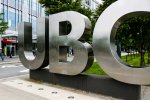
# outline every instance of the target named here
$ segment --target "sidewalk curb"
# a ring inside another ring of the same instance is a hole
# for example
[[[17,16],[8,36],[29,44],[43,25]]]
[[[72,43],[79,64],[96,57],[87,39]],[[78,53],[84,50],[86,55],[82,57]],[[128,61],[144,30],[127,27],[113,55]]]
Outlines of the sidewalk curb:
[[[8,62],[10,61],[6,62],[5,61],[1,63],[0,64],[0,65],[7,64],[19,63],[22,63],[20,61],[12,62]]]
[[[13,79],[23,77],[29,77],[29,74],[25,74],[25,75],[14,76],[5,78],[1,78],[0,81]]]

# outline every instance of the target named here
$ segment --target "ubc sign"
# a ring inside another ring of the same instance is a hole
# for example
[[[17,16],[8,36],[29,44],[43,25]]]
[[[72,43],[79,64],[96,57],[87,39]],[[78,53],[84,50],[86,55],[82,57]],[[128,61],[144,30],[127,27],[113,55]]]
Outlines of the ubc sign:
[[[93,61],[93,57],[92,46],[84,41],[84,35],[89,31],[91,27],[91,23],[89,19],[85,16],[77,12],[71,11],[62,12],[57,14],[50,15],[49,18],[37,18],[37,54],[35,59],[31,60],[27,59],[24,52],[32,50],[32,27],[31,23],[20,23],[18,27],[19,36],[18,37],[19,53],[19,57],[23,65],[27,68],[33,70],[46,67],[49,63],[49,72],[56,73],[68,75],[75,75],[79,74],[84,71],[92,65]],[[99,18],[95,26],[93,37],[93,47],[94,55],[97,61],[101,66],[106,73],[111,77],[119,81],[132,84],[150,84],[150,67],[144,68],[133,68],[128,65],[124,64],[117,55],[114,49],[116,31],[119,26],[122,22],[128,18],[135,16],[147,14],[147,16],[150,12],[150,0],[118,0],[118,1],[109,6],[102,14]],[[66,49],[68,46],[73,48],[74,52],[74,57],[71,62],[67,62]],[[66,23],[70,23],[70,30],[68,35],[66,33],[67,29],[63,29],[69,24]]]

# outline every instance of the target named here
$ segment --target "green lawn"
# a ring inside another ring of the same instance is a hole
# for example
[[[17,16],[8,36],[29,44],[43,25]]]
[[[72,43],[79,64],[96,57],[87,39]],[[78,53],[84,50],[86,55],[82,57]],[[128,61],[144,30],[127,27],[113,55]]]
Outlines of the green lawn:
[[[131,58],[131,55],[127,56],[127,63],[126,60],[126,56],[122,56],[121,58],[123,62],[124,61],[126,63],[135,67],[139,67],[140,65],[140,55],[138,54],[134,56],[133,54]],[[144,57],[145,61],[145,66],[150,66],[150,64],[147,64],[148,57],[147,52]]]
[[[132,55],[132,59],[131,60],[131,55],[127,57],[128,61],[127,59],[127,63],[126,60],[126,56],[122,56],[121,59],[125,62],[128,64],[133,66],[134,67],[139,67],[140,63],[140,57],[138,53],[135,57]],[[102,69],[100,66],[100,65],[97,64],[97,62],[94,62],[92,66],[90,67],[92,68],[90,68],[84,73],[89,74],[94,74],[103,75],[107,75]],[[147,61],[148,57],[146,53],[144,59],[145,57],[145,63],[146,65],[144,66],[150,66],[150,64],[147,64]]]
[[[84,73],[91,74],[95,74],[102,75],[106,75],[106,74],[96,62],[92,63],[94,64]]]

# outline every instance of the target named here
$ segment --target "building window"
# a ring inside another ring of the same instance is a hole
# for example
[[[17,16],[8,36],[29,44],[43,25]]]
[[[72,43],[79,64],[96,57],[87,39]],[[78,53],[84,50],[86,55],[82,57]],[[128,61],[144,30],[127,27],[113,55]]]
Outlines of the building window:
[[[34,33],[36,30],[36,17],[32,16],[32,29]]]
[[[8,0],[3,0],[3,3],[6,5],[8,5]]]
[[[9,0],[8,4],[9,4],[10,7],[16,8],[15,5],[15,1],[17,0]]]
[[[38,10],[38,16],[41,16],[41,7],[39,3]]]
[[[29,22],[33,23],[32,22],[32,17],[33,16],[29,15]]]
[[[19,11],[19,22],[22,22],[22,13],[23,12]]]
[[[15,15],[16,17],[15,13],[15,9],[11,8],[9,8],[8,15],[8,23],[11,28],[11,29],[15,30],[16,24],[16,19]]]
[[[3,0],[1,0],[1,3],[3,3]]]
[[[29,0],[29,14],[32,14],[32,0]]]
[[[36,30],[36,22],[37,16],[38,18],[41,14],[41,6],[38,2],[38,0],[0,0],[1,2],[1,6],[2,6],[0,10],[0,11],[4,13],[4,15],[2,16],[7,23],[8,21],[9,30],[16,30],[17,28],[18,23],[21,22],[22,22],[23,19],[22,14],[24,11],[27,12],[24,10],[28,10],[28,14],[27,19],[29,20],[26,20],[32,23],[33,31],[34,33]],[[25,7],[23,8],[27,8],[26,9],[22,9],[23,5]]]
[[[19,12],[20,11],[16,10],[16,31],[17,29],[17,28],[19,20]]]
[[[90,5],[90,0],[85,0],[86,5],[90,6],[91,4]]]
[[[36,5],[37,7],[36,2],[37,1],[33,0],[32,5],[32,15],[36,16],[37,15],[36,12],[36,7],[37,9]]]
[[[16,9],[19,9],[19,0],[16,0]]]
[[[22,3],[23,5],[22,0],[17,1],[19,2],[19,10],[22,10]]]
[[[3,8],[4,18],[5,22],[8,22],[8,7],[7,6],[3,6],[4,10]]]

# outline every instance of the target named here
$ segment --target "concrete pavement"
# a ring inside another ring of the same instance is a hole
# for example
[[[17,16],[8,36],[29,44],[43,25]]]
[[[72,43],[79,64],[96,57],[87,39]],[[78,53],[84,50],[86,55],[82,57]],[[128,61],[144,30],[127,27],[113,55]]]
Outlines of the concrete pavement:
[[[0,65],[6,64],[19,63],[20,63],[19,57],[17,56],[15,57],[11,57],[13,58],[7,57],[5,57],[4,60],[3,62],[0,58]]]
[[[3,79],[0,80],[0,100],[120,100],[118,99],[101,95],[95,94],[90,93],[78,90],[64,87],[56,85],[48,84],[43,82],[30,80],[28,75],[24,75],[24,76],[15,77]]]
[[[121,99],[110,97],[99,94],[95,94],[83,91],[81,91],[76,89],[68,88],[57,85],[48,84],[43,82],[38,81],[30,80],[28,75],[23,75],[21,76],[13,77],[2,79],[0,79],[0,100],[121,100]],[[150,87],[148,86],[142,86],[141,95],[141,100],[149,100],[150,98]]]
[[[46,99],[45,99],[37,95],[32,94],[19,89],[13,88],[15,87],[8,86],[4,84],[3,83],[3,82],[10,81],[15,78],[8,78],[6,79],[1,79],[0,82],[0,100],[48,100]]]

